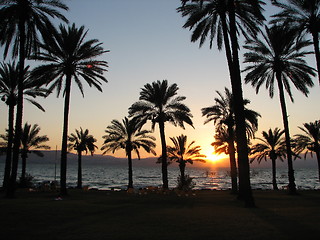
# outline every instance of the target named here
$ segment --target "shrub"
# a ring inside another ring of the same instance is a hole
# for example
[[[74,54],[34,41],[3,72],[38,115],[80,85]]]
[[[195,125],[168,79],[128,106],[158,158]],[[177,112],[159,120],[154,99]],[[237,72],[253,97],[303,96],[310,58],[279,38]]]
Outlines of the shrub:
[[[188,191],[192,190],[196,184],[195,183],[193,180],[193,178],[188,175],[186,175],[185,174],[184,179],[180,174],[177,179],[177,187],[179,190]]]

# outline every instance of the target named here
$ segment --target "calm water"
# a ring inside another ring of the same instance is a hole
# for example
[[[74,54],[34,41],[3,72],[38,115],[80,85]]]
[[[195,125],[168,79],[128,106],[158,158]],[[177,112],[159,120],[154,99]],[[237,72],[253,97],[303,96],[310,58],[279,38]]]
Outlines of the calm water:
[[[108,190],[112,188],[119,189],[126,189],[128,181],[128,174],[126,166],[117,166],[97,165],[83,165],[83,184],[93,188]],[[186,173],[193,177],[196,184],[194,189],[208,189],[225,190],[231,188],[229,170],[225,168],[216,169],[207,167],[201,168],[187,168]],[[135,188],[139,188],[149,186],[161,186],[162,182],[161,173],[161,165],[153,167],[134,167],[133,179]],[[54,180],[56,174],[56,180],[59,180],[59,166],[57,166],[55,175],[55,165],[46,163],[27,164],[27,172],[33,176],[35,183]],[[297,188],[304,189],[320,189],[320,184],[318,180],[318,173],[316,168],[295,169],[295,175]],[[272,189],[272,178],[271,169],[251,169],[251,183],[253,189]],[[68,167],[67,179],[68,186],[72,187],[76,186],[77,176],[77,166],[71,163]],[[288,185],[287,169],[277,169],[277,180],[279,189],[284,188]],[[169,187],[172,188],[176,186],[176,180],[179,174],[178,166],[169,166],[168,170],[169,178]],[[0,166],[0,175],[1,183],[3,178],[4,165],[1,161]],[[20,168],[19,173],[20,176]]]

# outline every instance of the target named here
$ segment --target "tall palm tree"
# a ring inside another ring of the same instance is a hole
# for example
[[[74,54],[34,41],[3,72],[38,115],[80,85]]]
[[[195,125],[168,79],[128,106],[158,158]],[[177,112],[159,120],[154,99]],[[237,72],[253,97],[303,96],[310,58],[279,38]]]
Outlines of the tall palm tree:
[[[68,139],[69,140],[68,149],[70,150],[74,149],[77,153],[78,157],[78,173],[77,188],[82,189],[82,152],[84,152],[87,154],[88,150],[92,156],[95,151],[95,149],[98,147],[94,144],[97,140],[91,135],[89,135],[89,131],[87,128],[84,132],[80,126],[80,131],[76,129],[76,133],[71,133],[71,134]]]
[[[171,161],[175,161],[179,164],[180,176],[181,185],[184,186],[186,181],[185,176],[185,172],[186,164],[188,163],[192,164],[197,161],[202,162],[207,162],[203,159],[207,156],[200,153],[202,147],[198,146],[194,146],[195,142],[195,141],[190,142],[192,143],[187,144],[187,136],[182,134],[180,136],[174,137],[170,137],[171,140],[173,144],[173,146],[167,146],[168,158]]]
[[[65,99],[64,106],[64,113],[63,130],[61,154],[61,195],[67,195],[66,182],[67,158],[68,123],[69,121],[69,113],[71,89],[71,84],[73,80],[79,88],[84,97],[83,86],[81,81],[81,77],[90,87],[94,87],[102,92],[101,83],[107,81],[103,74],[107,67],[107,61],[97,60],[95,59],[109,51],[105,51],[98,40],[94,39],[86,41],[87,31],[86,32],[83,25],[79,28],[74,25],[66,27],[62,25],[59,26],[59,30],[55,32],[51,38],[46,38],[46,42],[41,45],[42,52],[39,52],[35,59],[49,63],[47,63],[35,68],[32,74],[36,78],[43,83],[50,84],[49,90],[53,90],[56,89],[58,97],[62,90]]]
[[[128,119],[126,116],[121,122],[117,120],[112,120],[111,125],[109,125],[105,131],[107,134],[103,136],[105,140],[101,150],[104,150],[103,154],[104,154],[110,151],[113,153],[118,150],[123,149],[125,150],[128,161],[128,189],[133,187],[133,182],[132,159],[132,150],[136,153],[140,160],[140,154],[139,149],[142,148],[147,152],[156,155],[154,149],[156,145],[155,142],[155,138],[149,134],[151,132],[147,130],[141,130],[141,125],[138,119]]]
[[[37,149],[50,149],[50,147],[49,146],[44,144],[45,142],[49,141],[49,138],[45,135],[39,136],[40,128],[37,124],[32,125],[27,123],[26,122],[22,130],[21,139],[21,149],[22,169],[21,180],[20,182],[22,186],[24,186],[26,182],[26,161],[28,157],[28,154],[32,152],[38,155],[39,156],[43,157],[43,153]]]
[[[311,43],[298,36],[295,29],[287,25],[273,25],[271,28],[265,27],[266,34],[263,34],[263,41],[258,38],[246,42],[245,48],[249,51],[244,54],[245,59],[244,63],[251,63],[243,70],[248,72],[245,78],[245,83],[251,83],[258,94],[261,85],[265,83],[271,98],[274,96],[275,83],[278,88],[284,128],[285,133],[287,154],[288,166],[289,190],[291,194],[296,194],[296,188],[292,160],[292,156],[288,118],[285,99],[284,90],[286,90],[291,100],[293,100],[290,84],[291,81],[296,88],[306,96],[309,92],[308,87],[313,86],[312,78],[315,74],[314,69],[308,66],[304,58],[309,53],[303,49]]]
[[[12,55],[15,57],[19,56],[19,67],[18,88],[17,111],[16,116],[14,145],[13,148],[12,173],[10,177],[10,183],[6,193],[9,198],[14,196],[17,173],[19,155],[20,141],[20,136],[22,128],[23,108],[23,84],[25,64],[25,59],[38,49],[39,41],[38,32],[40,32],[42,36],[50,35],[50,31],[54,28],[49,18],[56,18],[67,22],[67,19],[58,10],[68,10],[68,7],[59,0],[13,0],[11,1],[2,1],[0,4],[0,45],[5,45],[4,54],[6,56],[10,48],[12,48]]]
[[[248,35],[255,35],[259,30],[259,25],[261,25],[264,19],[262,13],[264,2],[259,0],[205,0],[191,1],[196,3],[185,4],[186,0],[182,0],[183,6],[177,9],[182,12],[182,16],[189,16],[189,18],[184,26],[186,28],[194,29],[192,40],[196,40],[200,38],[200,43],[204,41],[210,33],[211,42],[216,35],[218,42],[218,48],[221,49],[223,43],[225,47],[225,51],[227,60],[231,83],[233,96],[238,104],[235,107],[235,117],[237,141],[238,155],[240,160],[239,165],[239,198],[244,199],[246,206],[251,207],[255,205],[251,190],[248,151],[245,127],[245,122],[243,100],[241,76],[238,52],[239,48],[238,39],[238,34],[242,33],[247,39]]]
[[[236,159],[235,155],[236,151],[235,144],[236,139],[235,134],[235,113],[234,109],[235,107],[233,95],[228,88],[225,88],[225,96],[217,90],[216,92],[219,97],[214,99],[215,101],[215,105],[201,109],[202,115],[206,117],[205,124],[211,121],[213,121],[216,126],[216,130],[218,134],[222,134],[226,138],[228,145],[228,151],[230,162],[231,174],[232,190],[233,194],[238,192],[237,179],[237,174]],[[255,132],[258,128],[258,118],[261,115],[253,110],[252,110],[245,107],[245,120],[246,130],[248,138],[253,138]],[[250,103],[250,100],[244,98],[244,106]]]
[[[295,139],[294,137],[295,152],[299,154],[303,151],[306,150],[305,155],[305,159],[307,155],[310,151],[312,157],[312,152],[315,152],[316,154],[318,164],[318,168],[319,180],[320,182],[320,121],[316,120],[315,122],[305,123],[304,122],[303,127],[299,127],[299,129],[304,133],[302,134],[298,134],[294,135]]]
[[[152,124],[153,131],[157,123],[159,127],[162,150],[161,156],[162,166],[162,172],[163,188],[168,189],[167,155],[165,132],[165,123],[169,122],[176,126],[181,126],[184,130],[184,123],[186,123],[193,127],[192,119],[191,121],[192,116],[189,109],[182,101],[187,98],[183,96],[177,96],[178,87],[177,84],[168,85],[168,80],[159,81],[159,80],[150,84],[145,84],[140,93],[139,101],[133,104],[129,109],[129,115],[136,118],[140,119],[141,123],[143,124],[150,120]]]
[[[280,21],[284,22],[288,22],[293,24],[298,27],[297,30],[300,33],[307,33],[311,34],[316,58],[316,62],[317,66],[319,83],[320,85],[320,56],[319,43],[320,21],[320,0],[288,0],[288,4],[277,2],[273,4],[283,9],[280,13],[274,15],[272,16],[276,18],[270,22],[275,23]]]
[[[279,128],[275,128],[274,130],[270,129],[269,130],[268,132],[264,131],[262,133],[263,138],[255,138],[257,139],[261,141],[261,142],[256,144],[251,147],[250,155],[253,155],[253,157],[251,161],[250,160],[251,164],[254,160],[256,160],[260,163],[263,159],[266,161],[268,156],[271,160],[272,164],[272,180],[273,188],[274,190],[278,190],[276,177],[276,161],[278,158],[282,161],[283,161],[286,155],[286,143],[284,137],[283,139],[284,130],[280,130]]]
[[[1,63],[0,68],[0,94],[1,100],[5,102],[8,107],[8,129],[6,158],[4,176],[3,184],[3,188],[6,189],[8,185],[10,177],[11,168],[12,160],[12,148],[14,133],[14,111],[17,104],[18,92],[18,88],[19,66],[13,62],[11,63]],[[23,93],[26,97],[25,99],[40,109],[40,110],[45,111],[42,106],[33,99],[38,96],[45,97],[47,96],[48,92],[46,89],[38,87],[38,83],[29,77],[28,67],[26,67],[24,71],[24,80],[23,84],[24,88]]]

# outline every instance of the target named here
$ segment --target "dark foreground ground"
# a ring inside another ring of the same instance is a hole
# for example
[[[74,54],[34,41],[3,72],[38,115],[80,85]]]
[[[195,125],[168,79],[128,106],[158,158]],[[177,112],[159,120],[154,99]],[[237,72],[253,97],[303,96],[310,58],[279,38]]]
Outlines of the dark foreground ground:
[[[129,194],[122,192],[90,191],[69,190],[69,196],[60,200],[55,200],[56,193],[48,192],[34,192],[18,191],[16,199],[5,199],[3,193],[0,193],[0,239],[7,240],[15,240],[24,239],[28,240],[79,239],[87,239],[94,240],[105,239],[115,240],[124,239],[133,240],[137,239],[166,240],[170,239],[181,240],[233,239],[242,240],[256,239],[260,240],[313,239],[320,239],[320,191],[300,191],[300,196],[291,196],[282,191],[277,192],[269,191],[253,191],[257,207],[253,209],[243,207],[243,203],[227,191],[198,191],[195,196],[178,196],[174,194],[165,195],[153,193],[145,195]]]

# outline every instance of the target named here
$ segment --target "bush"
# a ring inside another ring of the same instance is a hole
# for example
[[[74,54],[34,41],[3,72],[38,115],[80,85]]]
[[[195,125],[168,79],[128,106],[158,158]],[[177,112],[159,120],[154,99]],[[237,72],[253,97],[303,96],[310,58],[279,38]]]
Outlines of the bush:
[[[185,191],[189,191],[193,189],[196,184],[195,183],[193,180],[193,178],[188,175],[186,175],[185,174],[184,179],[180,174],[177,179],[177,189]]]
[[[22,188],[29,188],[33,187],[34,183],[33,185],[33,181],[34,177],[29,174],[26,174],[25,178],[20,177],[20,178],[18,182],[18,186]]]

